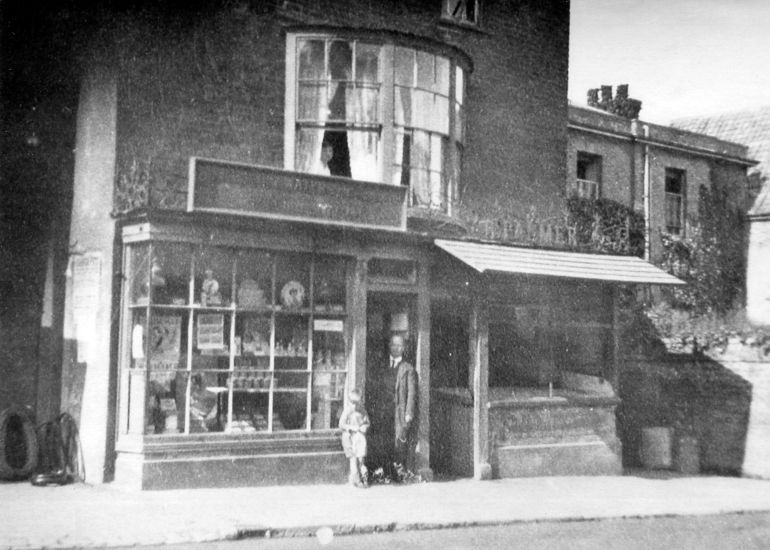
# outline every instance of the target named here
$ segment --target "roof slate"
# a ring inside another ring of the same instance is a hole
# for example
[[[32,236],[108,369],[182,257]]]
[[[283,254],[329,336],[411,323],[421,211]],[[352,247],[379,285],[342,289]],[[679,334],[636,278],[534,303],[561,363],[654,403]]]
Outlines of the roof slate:
[[[672,121],[671,126],[747,145],[749,149],[749,156],[760,162],[757,166],[749,170],[749,175],[758,172],[763,181],[763,186],[748,215],[763,215],[770,214],[770,105],[756,110],[723,114],[706,117],[699,117],[685,118]]]

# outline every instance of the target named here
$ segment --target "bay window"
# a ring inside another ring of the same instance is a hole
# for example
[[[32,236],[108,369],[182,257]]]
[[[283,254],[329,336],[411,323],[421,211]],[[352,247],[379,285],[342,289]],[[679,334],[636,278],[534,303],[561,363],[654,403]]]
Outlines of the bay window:
[[[288,39],[285,168],[318,175],[345,177],[357,180],[405,186],[409,188],[409,206],[450,212],[460,174],[464,126],[464,71],[454,60],[446,56],[415,48],[372,40],[290,35]]]

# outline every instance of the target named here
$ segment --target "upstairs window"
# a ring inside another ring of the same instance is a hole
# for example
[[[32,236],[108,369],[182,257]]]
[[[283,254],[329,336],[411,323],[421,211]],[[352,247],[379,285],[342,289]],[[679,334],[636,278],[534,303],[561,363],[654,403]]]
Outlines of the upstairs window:
[[[442,13],[442,18],[450,20],[456,23],[474,25],[478,25],[478,15],[479,11],[478,0],[443,0]]]
[[[600,193],[602,166],[602,157],[578,151],[576,167],[576,177],[573,192],[582,198],[592,199],[596,199],[600,198]]]
[[[395,147],[393,183],[410,187],[410,204],[414,206],[439,208],[446,203],[445,162],[449,141],[449,81],[450,65],[448,59],[401,47],[395,49]]]
[[[380,179],[378,172],[382,123],[379,109],[381,81],[379,66],[380,46],[356,41],[313,39],[297,40],[297,116],[295,166],[297,170],[324,175],[334,175],[375,182]]]
[[[409,188],[409,206],[437,210],[450,214],[461,172],[464,132],[464,98],[465,72],[451,57],[406,46],[352,38],[288,35],[285,168],[318,175],[345,177],[357,180],[405,186]]]
[[[680,235],[684,235],[684,227],[685,189],[685,171],[671,168],[666,168],[665,173],[665,217],[666,231],[671,234]]]

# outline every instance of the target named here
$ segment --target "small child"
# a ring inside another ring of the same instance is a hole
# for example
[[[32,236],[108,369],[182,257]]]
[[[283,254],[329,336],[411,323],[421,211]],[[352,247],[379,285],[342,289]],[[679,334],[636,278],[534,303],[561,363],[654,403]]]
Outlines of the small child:
[[[359,390],[353,388],[349,393],[348,404],[343,411],[340,419],[339,428],[342,432],[341,438],[346,457],[349,457],[350,465],[349,482],[356,487],[364,488],[368,487],[368,480],[363,460],[367,453],[367,443],[365,435],[370,425],[369,417],[361,402],[361,394]]]

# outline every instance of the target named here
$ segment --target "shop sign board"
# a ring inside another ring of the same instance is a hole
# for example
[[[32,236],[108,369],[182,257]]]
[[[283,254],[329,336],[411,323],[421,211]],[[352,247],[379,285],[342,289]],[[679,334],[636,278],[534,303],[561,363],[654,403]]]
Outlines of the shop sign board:
[[[362,227],[401,231],[406,231],[406,187],[353,180],[348,178],[321,176],[267,167],[192,157],[190,163],[188,211],[204,211],[245,215],[286,220],[305,221],[345,226]]]

